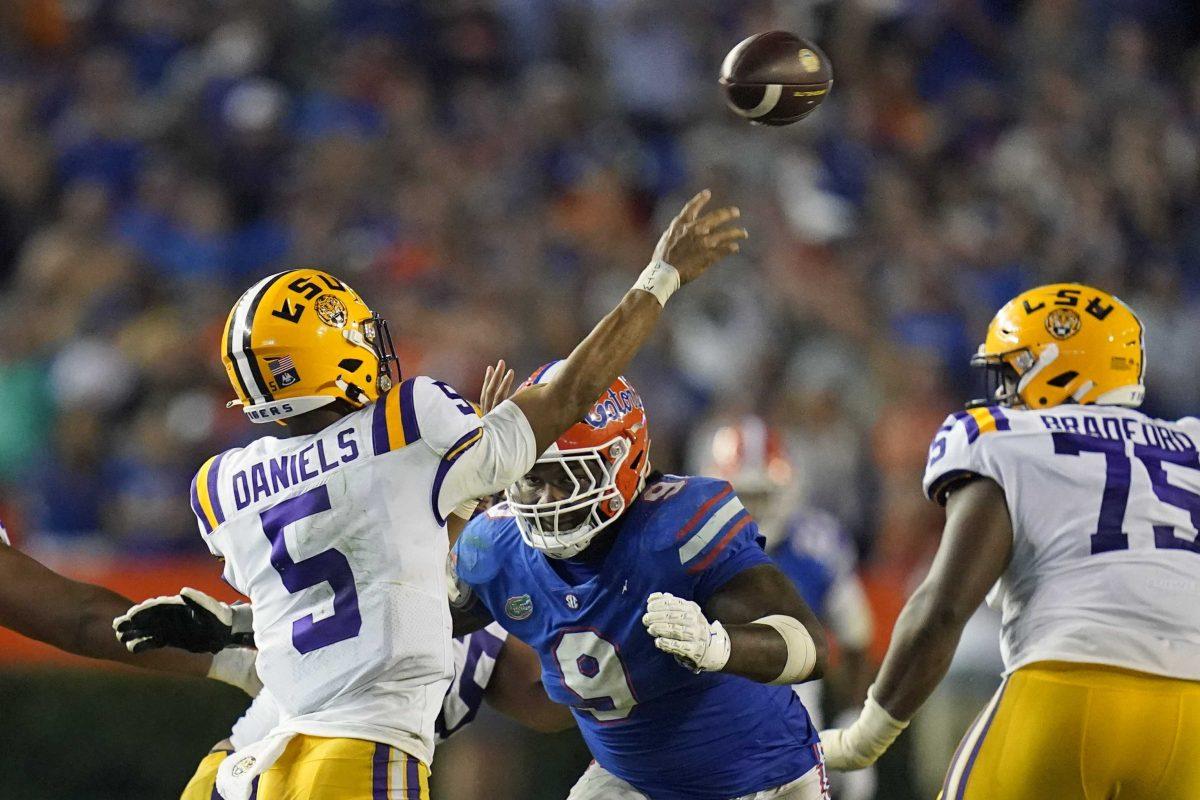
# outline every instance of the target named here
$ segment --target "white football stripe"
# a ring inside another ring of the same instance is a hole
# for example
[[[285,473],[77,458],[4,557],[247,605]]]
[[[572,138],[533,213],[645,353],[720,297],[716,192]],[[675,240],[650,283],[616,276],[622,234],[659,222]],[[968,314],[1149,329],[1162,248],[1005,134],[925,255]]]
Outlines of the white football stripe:
[[[235,367],[249,391],[252,404],[264,403],[266,399],[260,392],[251,370],[248,358],[242,346],[246,330],[253,323],[249,318],[249,311],[254,299],[265,284],[271,281],[281,273],[277,273],[260,280],[244,293],[238,303],[233,314],[231,350]]]
[[[742,502],[735,497],[729,500],[701,527],[699,531],[680,548],[679,555],[681,563],[686,563],[702,551],[709,543],[732,518],[744,509]]]
[[[950,774],[943,800],[954,800],[959,791],[960,784],[964,778],[971,755],[979,743],[979,740],[988,727],[1005,687],[1006,680],[997,690],[990,701],[967,734],[962,747],[958,754],[958,759],[950,766]]]
[[[734,107],[735,112],[744,117],[752,119],[760,117],[770,112],[777,105],[782,93],[782,84],[768,84],[765,89],[763,97],[759,103],[754,107],[747,110]]]

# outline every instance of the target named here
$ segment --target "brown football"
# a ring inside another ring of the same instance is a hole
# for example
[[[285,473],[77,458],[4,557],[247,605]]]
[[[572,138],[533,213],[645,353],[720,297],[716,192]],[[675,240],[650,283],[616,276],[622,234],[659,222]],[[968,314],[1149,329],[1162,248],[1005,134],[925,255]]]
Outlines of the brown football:
[[[827,96],[833,83],[831,66],[825,54],[814,44],[794,34],[782,31],[771,31],[750,36],[734,47],[723,61],[719,81],[731,110],[755,124],[778,126],[794,123],[810,114]]]

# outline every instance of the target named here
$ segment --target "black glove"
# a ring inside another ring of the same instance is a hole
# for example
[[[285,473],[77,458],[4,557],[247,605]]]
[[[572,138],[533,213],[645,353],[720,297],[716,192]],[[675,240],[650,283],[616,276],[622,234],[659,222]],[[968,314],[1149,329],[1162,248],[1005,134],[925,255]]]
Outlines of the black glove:
[[[117,637],[132,654],[163,647],[174,647],[196,653],[216,653],[228,647],[253,647],[252,614],[249,604],[229,605],[192,588],[184,588],[179,595],[158,597],[143,601],[112,622]]]

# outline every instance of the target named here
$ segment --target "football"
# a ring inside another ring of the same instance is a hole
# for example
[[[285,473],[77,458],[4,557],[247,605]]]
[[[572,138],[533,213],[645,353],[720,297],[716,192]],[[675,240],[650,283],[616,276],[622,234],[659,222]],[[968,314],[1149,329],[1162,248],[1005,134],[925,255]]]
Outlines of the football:
[[[750,36],[734,47],[723,61],[719,81],[728,104],[733,111],[754,124],[781,126],[799,121],[815,110],[829,93],[832,83],[832,68],[826,56],[815,44],[789,32],[771,31]]]

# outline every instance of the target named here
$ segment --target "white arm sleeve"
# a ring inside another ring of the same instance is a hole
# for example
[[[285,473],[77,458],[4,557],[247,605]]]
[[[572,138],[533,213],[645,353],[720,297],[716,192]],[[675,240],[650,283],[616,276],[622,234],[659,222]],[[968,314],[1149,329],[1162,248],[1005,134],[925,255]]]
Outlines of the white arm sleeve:
[[[862,650],[868,646],[873,635],[873,616],[862,584],[857,575],[852,572],[835,581],[827,599],[826,612],[829,626],[840,644],[845,648]]]
[[[435,490],[438,514],[443,519],[463,501],[487,496],[511,485],[532,467],[538,456],[534,434],[522,410],[510,400],[506,400],[483,417],[477,430],[446,451],[436,477]]]

